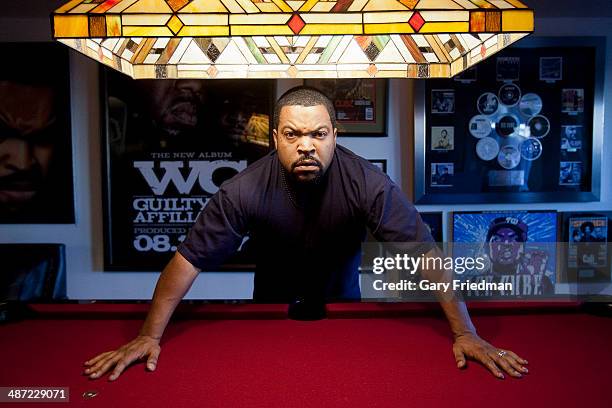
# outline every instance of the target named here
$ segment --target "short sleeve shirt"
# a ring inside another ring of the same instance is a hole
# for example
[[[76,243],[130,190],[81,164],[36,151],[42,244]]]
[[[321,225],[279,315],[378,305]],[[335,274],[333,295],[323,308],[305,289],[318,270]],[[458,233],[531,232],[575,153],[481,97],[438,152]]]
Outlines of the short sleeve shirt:
[[[361,244],[365,238],[367,227],[378,241],[419,243],[419,252],[425,253],[435,245],[429,231],[415,208],[387,175],[369,162],[341,146],[337,146],[328,170],[319,185],[306,190],[297,190],[289,180],[274,150],[222,185],[199,215],[187,237],[177,250],[194,266],[203,270],[213,270],[237,250],[246,234],[250,237],[251,249],[257,258],[254,285],[254,300],[262,302],[288,302],[298,296],[314,296],[332,300],[356,300],[360,298],[359,271]]]

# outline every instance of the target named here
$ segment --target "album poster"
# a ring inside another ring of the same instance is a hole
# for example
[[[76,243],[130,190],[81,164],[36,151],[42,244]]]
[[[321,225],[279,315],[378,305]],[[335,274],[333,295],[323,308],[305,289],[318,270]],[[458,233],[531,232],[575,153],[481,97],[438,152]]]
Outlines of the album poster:
[[[485,268],[478,270],[474,269],[456,277],[464,281],[477,282],[512,283],[512,291],[499,292],[485,291],[469,291],[463,295],[470,297],[484,298],[497,297],[506,298],[529,297],[545,297],[554,295],[557,276],[556,244],[558,239],[557,213],[553,211],[514,211],[510,212],[457,212],[453,213],[452,238],[453,244],[452,253],[454,257],[480,257],[484,259]]]
[[[418,86],[417,104],[425,109],[424,116],[417,115],[417,132],[424,132],[423,138],[417,136],[415,150],[415,203],[420,204],[487,202],[522,202],[521,196],[529,195],[531,201],[596,201],[601,170],[593,168],[596,143],[603,135],[594,133],[595,97],[597,72],[596,61],[602,53],[598,45],[568,46],[557,40],[558,45],[530,47],[511,47],[502,51],[495,57],[483,61],[476,66],[477,80],[452,79],[431,79]],[[442,184],[436,180],[442,169],[452,170],[452,182]]]
[[[159,270],[163,268],[187,234],[202,209],[221,184],[270,151],[270,122],[274,93],[274,82],[258,80],[140,80],[136,81],[109,69],[105,69],[102,87],[106,120],[105,217],[105,269],[110,270]],[[247,238],[234,258],[228,260],[222,270],[254,270],[254,262],[248,251],[249,243]]]
[[[50,43],[0,43],[0,53],[3,57],[3,62],[0,66],[0,224],[73,224],[75,219],[73,181],[73,169],[69,71],[68,50],[61,45]],[[39,61],[54,61],[42,68]]]
[[[567,266],[567,278],[568,282],[585,283],[592,283],[596,282],[605,283],[611,283],[611,254],[608,247],[612,233],[612,213],[565,213],[564,217],[565,221],[565,239],[567,246],[566,262]]]

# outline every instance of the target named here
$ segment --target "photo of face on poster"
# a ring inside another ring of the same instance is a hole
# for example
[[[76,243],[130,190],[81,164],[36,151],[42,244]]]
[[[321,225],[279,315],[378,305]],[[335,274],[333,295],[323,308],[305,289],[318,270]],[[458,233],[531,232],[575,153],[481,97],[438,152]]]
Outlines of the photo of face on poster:
[[[19,44],[7,43],[0,45],[1,54],[12,62],[0,64],[0,223],[74,223],[74,212],[69,83],[68,52],[61,45],[38,43]],[[41,69],[40,60],[55,61]]]
[[[154,150],[179,151],[198,149],[208,152],[231,152],[230,156],[258,158],[269,149],[269,112],[267,112],[270,83],[265,81],[257,83],[252,81],[246,87],[234,82],[193,79],[133,80],[107,69],[108,81],[111,87],[109,94],[110,144],[115,153],[122,154],[128,151],[150,151]],[[261,107],[263,99],[265,107]]]
[[[450,126],[451,127],[431,127],[431,149],[441,151],[450,151],[454,149],[454,127]]]

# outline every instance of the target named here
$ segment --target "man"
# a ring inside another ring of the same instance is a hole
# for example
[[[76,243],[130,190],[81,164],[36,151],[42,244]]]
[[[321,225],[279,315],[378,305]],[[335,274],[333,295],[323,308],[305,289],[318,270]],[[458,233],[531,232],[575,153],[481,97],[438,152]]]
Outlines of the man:
[[[298,299],[359,299],[358,270],[360,247],[367,226],[378,240],[394,242],[415,242],[420,251],[433,255],[438,251],[416,210],[405,198],[397,185],[370,163],[336,144],[337,131],[333,104],[320,92],[307,88],[295,88],[281,97],[275,109],[273,136],[276,150],[222,185],[199,216],[188,237],[160,276],[149,313],[137,338],[117,350],[101,354],[86,362],[85,374],[96,379],[113,368],[109,380],[115,380],[128,365],[137,360],[146,358],[149,371],[155,369],[160,351],[159,341],[173,311],[201,269],[213,268],[238,247],[244,235],[248,233],[256,244],[257,262],[254,297],[258,301],[294,301]],[[526,371],[525,361],[512,352],[497,349],[477,336],[464,304],[452,297],[441,302],[455,337],[453,349],[458,368],[464,367],[468,356],[485,364],[497,378],[503,378],[502,370],[518,378]],[[438,271],[425,271],[431,279],[440,279]]]
[[[547,269],[549,256],[546,251],[532,249],[527,251],[526,246],[528,238],[528,224],[515,217],[498,217],[491,222],[486,239],[489,248],[488,255],[491,262],[491,271],[497,282],[515,281],[515,287],[519,295],[547,295],[554,294],[554,285],[551,279],[553,272]]]

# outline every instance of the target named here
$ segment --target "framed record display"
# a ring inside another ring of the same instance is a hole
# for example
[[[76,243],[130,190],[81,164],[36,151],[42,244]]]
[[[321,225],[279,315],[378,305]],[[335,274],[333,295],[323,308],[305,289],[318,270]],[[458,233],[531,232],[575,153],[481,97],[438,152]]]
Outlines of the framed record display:
[[[603,132],[603,91],[604,43],[601,38],[583,37],[579,38],[531,38],[501,52],[472,68],[470,72],[451,79],[433,79],[417,84],[415,112],[415,204],[458,203],[567,202],[598,201],[600,193],[600,175]]]
[[[202,209],[221,184],[270,151],[270,121],[275,89],[274,82],[265,80],[215,81],[183,79],[179,80],[133,80],[110,69],[104,69],[102,77],[101,91],[105,130],[105,179],[105,270],[122,271],[155,271],[163,268],[187,234]],[[255,266],[247,238],[235,256],[220,269],[230,271],[253,270]]]

